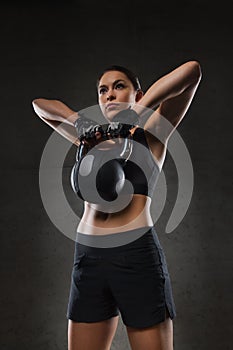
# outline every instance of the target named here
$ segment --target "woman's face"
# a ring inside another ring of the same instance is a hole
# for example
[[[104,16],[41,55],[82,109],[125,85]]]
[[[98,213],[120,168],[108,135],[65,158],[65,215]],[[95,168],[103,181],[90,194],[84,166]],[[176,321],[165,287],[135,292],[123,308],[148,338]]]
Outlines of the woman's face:
[[[117,71],[109,71],[104,73],[101,78],[99,82],[98,89],[98,100],[101,110],[103,114],[107,120],[111,121],[114,116],[121,110],[126,109],[131,107],[135,104],[137,97],[137,92],[134,88],[133,84],[129,79],[123,72]]]

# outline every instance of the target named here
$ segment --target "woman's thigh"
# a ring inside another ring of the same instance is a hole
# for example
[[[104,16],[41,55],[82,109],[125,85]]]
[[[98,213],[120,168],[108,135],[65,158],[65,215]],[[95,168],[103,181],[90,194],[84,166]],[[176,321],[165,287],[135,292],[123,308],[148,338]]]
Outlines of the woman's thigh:
[[[119,316],[117,316],[106,320],[97,322],[89,323],[75,322],[71,320],[68,321],[68,350],[109,350],[114,336],[117,328]]]
[[[144,328],[138,328],[126,327],[129,340],[132,350],[173,350],[173,323],[167,313],[165,321],[150,327]]]

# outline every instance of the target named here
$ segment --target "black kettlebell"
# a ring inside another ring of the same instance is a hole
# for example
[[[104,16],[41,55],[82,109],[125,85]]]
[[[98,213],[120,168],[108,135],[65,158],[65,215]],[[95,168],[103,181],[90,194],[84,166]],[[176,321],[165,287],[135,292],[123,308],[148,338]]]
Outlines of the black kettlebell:
[[[71,173],[71,184],[75,193],[82,199],[89,202],[98,204],[102,199],[106,201],[114,201],[123,188],[124,187],[125,179],[124,166],[131,152],[132,145],[130,138],[125,138],[122,143],[122,146],[119,146],[112,150],[100,150],[95,147],[90,150],[75,163]]]

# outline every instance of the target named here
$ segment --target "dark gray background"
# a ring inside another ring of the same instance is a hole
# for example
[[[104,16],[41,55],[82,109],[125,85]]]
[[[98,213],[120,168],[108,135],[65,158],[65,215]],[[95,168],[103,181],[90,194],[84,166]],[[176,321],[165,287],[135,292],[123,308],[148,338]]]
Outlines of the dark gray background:
[[[194,100],[185,118],[179,126],[179,131],[190,153],[194,169],[194,191],[191,204],[184,219],[174,232],[167,235],[163,232],[175,201],[177,190],[177,177],[172,159],[168,153],[164,168],[168,184],[168,198],[163,214],[155,225],[167,257],[177,309],[177,317],[174,322],[174,341],[176,350],[226,350],[231,348],[232,326],[232,215],[231,205],[232,183],[232,113],[231,109],[232,93],[232,31],[230,10],[223,1],[207,5],[200,1],[192,2],[153,2],[101,1],[98,5],[83,1],[51,2],[42,1],[30,6],[25,2],[2,5],[0,18],[1,34],[1,105],[2,109],[1,158],[1,312],[1,349],[14,350],[45,350],[67,350],[67,321],[65,315],[67,306],[74,249],[74,242],[62,234],[51,222],[43,206],[40,196],[38,179],[40,158],[52,130],[34,114],[31,104],[32,99],[39,97],[60,99],[76,110],[96,104],[95,82],[98,72],[108,64],[121,64],[129,67],[139,75],[144,91],[157,79],[186,60],[197,59],[202,66],[203,78]],[[111,349],[130,349],[121,320]],[[72,164],[67,162],[67,172]]]

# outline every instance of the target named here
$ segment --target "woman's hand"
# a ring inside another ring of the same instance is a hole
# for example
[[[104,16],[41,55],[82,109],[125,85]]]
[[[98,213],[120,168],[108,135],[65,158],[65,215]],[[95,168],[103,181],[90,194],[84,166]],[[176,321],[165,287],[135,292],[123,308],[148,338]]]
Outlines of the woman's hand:
[[[139,122],[139,117],[137,113],[132,110],[129,109],[121,111],[114,116],[113,121],[108,124],[100,125],[95,123],[95,121],[85,117],[84,113],[79,113],[79,117],[74,124],[76,128],[78,137],[81,142],[88,147],[91,148],[103,141],[118,138],[125,138],[130,136],[131,134],[130,130],[134,128]]]

